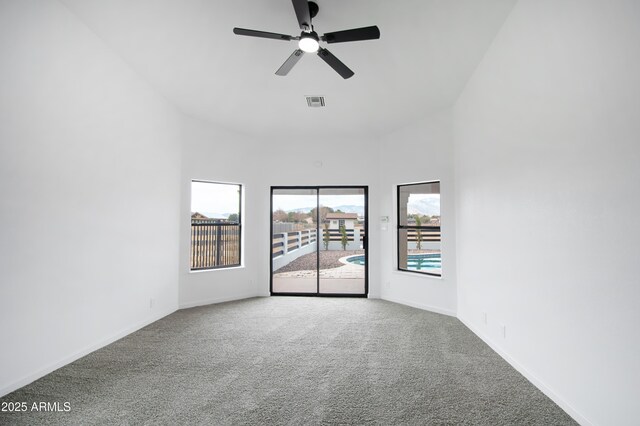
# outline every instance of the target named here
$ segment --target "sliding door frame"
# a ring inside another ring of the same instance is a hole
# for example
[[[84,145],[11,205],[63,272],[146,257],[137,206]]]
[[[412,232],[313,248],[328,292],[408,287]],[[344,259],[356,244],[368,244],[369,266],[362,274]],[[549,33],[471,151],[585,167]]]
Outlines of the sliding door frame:
[[[269,269],[270,275],[269,284],[270,296],[291,296],[314,297],[338,297],[367,298],[369,290],[369,260],[368,251],[369,233],[368,186],[364,185],[350,185],[346,186],[336,185],[322,185],[318,186],[271,186],[270,191],[270,202],[269,221],[270,225],[269,246]],[[320,285],[320,259],[319,255],[320,249],[320,225],[319,221],[320,211],[319,207],[320,193],[321,189],[356,189],[364,191],[364,201],[365,235],[362,243],[364,251],[365,261],[365,286],[363,294],[336,293],[320,293],[319,289]],[[274,190],[295,190],[298,189],[316,190],[316,242],[317,246],[316,255],[317,287],[315,293],[285,293],[273,291],[273,250],[273,196]]]

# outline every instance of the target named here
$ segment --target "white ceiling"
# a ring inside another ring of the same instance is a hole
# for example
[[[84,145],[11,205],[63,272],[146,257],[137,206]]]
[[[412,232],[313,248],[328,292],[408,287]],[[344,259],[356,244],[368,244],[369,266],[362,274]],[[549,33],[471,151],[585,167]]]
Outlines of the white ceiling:
[[[245,133],[266,136],[289,135],[302,138],[305,134],[353,136],[368,136],[390,132],[424,116],[452,105],[517,0],[315,0],[321,8],[313,23],[318,34],[377,24],[381,32],[380,40],[324,45],[356,73],[354,77],[345,81],[317,56],[307,53],[286,77],[275,76],[275,72],[298,45],[292,42],[237,36],[231,32],[234,26],[295,35],[300,33],[290,0],[61,0],[137,72],[151,83],[157,90],[186,114]],[[326,108],[308,108],[303,95],[325,95]]]

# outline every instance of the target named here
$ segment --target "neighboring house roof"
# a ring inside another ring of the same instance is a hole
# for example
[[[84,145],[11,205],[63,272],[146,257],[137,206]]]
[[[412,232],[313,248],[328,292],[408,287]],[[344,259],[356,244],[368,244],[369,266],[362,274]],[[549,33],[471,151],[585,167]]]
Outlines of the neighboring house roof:
[[[357,220],[358,216],[357,213],[327,213],[326,218],[327,219],[331,220],[332,219],[350,219]]]
[[[191,215],[191,220],[201,221],[205,221],[208,223],[225,223],[230,221],[226,218],[215,218],[206,216],[198,212],[193,212]]]

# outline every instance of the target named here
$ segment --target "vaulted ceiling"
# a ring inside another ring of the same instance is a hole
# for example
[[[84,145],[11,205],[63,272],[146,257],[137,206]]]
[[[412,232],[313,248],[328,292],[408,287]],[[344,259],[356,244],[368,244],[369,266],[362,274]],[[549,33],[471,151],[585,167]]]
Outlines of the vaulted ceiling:
[[[275,72],[297,46],[296,42],[243,37],[232,34],[233,26],[296,35],[300,33],[291,1],[284,0],[62,0],[79,18],[158,91],[184,113],[239,132],[272,137],[284,136],[302,138],[309,134],[365,137],[389,132],[453,104],[512,8],[516,0],[316,0],[321,9],[314,21],[315,29],[320,33],[378,24],[381,34],[380,40],[324,45],[356,73],[354,77],[345,81],[319,58],[312,54],[305,55],[287,77],[275,76]],[[308,108],[304,95],[322,95],[326,97],[326,108]]]

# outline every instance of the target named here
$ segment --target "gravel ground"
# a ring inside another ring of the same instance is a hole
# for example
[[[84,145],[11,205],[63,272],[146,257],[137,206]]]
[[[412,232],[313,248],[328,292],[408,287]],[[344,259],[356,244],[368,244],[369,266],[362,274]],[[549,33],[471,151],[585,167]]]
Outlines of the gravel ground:
[[[338,261],[340,258],[351,255],[364,254],[364,250],[331,250],[327,251],[323,250],[320,253],[320,269],[331,269],[343,266],[344,264]],[[310,253],[299,258],[286,265],[274,272],[278,273],[285,272],[289,272],[307,270],[315,270],[317,266],[316,253]]]

